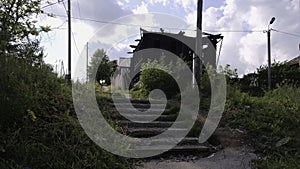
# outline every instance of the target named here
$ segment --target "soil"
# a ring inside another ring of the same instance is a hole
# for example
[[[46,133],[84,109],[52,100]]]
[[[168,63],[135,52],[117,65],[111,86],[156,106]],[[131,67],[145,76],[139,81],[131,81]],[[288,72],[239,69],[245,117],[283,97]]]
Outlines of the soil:
[[[135,169],[250,169],[254,167],[251,164],[251,160],[259,158],[258,157],[246,141],[246,132],[236,129],[232,129],[228,127],[224,127],[222,128],[218,128],[215,133],[213,138],[220,142],[222,149],[213,154],[208,157],[197,159],[199,160],[181,161],[176,161],[171,159],[165,160],[153,160],[145,162],[140,165],[135,167]]]

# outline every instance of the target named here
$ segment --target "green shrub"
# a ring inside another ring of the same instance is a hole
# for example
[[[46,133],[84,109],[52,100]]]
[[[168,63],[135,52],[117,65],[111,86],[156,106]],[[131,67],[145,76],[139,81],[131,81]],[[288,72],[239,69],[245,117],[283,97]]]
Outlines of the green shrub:
[[[0,71],[2,72],[0,75],[1,80],[0,83],[0,109],[1,113],[0,124],[0,128],[4,129],[11,126],[16,125],[18,128],[18,123],[22,120],[23,116],[27,116],[28,110],[38,113],[47,112],[51,111],[55,112],[58,107],[65,109],[64,104],[60,105],[66,98],[61,94],[66,88],[62,87],[62,79],[57,78],[55,74],[51,70],[49,66],[45,64],[38,66],[33,66],[23,59],[19,59],[9,56],[2,56],[0,59]],[[51,105],[51,107],[45,106],[43,105]]]
[[[167,98],[170,98],[174,96],[179,92],[179,88],[175,80],[167,73],[162,70],[154,69],[146,69],[141,72],[141,76],[140,79],[142,83],[144,89],[146,89],[146,91],[151,91],[155,89],[161,89],[166,94]]]

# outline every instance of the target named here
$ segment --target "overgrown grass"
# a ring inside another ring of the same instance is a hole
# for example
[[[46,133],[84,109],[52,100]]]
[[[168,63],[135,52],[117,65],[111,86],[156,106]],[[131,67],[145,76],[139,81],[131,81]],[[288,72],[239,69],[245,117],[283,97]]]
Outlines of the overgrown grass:
[[[250,140],[257,152],[261,154],[263,158],[255,162],[258,168],[271,168],[269,169],[282,168],[289,169],[300,168],[300,122],[300,88],[292,87],[280,87],[272,91],[267,92],[263,97],[252,97],[247,94],[243,93],[236,89],[231,88],[229,93],[225,115],[226,122],[228,122],[231,126],[244,129],[248,132]]]
[[[71,88],[64,85],[64,80],[56,77],[56,74],[52,73],[51,68],[44,64],[38,66],[34,66],[16,58],[0,56],[0,77],[2,80],[0,82],[0,108],[1,112],[0,129],[0,169],[18,168],[22,169],[27,168],[51,168],[55,169],[62,168],[69,168],[78,169],[89,168],[109,169],[113,168],[118,169],[131,168],[132,162],[129,160],[112,154],[103,150],[89,139],[78,122],[72,105]],[[102,99],[100,106],[107,104],[107,98],[97,95],[98,99]]]

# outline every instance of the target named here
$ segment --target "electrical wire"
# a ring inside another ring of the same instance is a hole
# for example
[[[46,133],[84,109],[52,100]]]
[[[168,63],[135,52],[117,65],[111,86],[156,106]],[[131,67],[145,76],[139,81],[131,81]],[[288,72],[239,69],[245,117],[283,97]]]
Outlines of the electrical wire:
[[[71,29],[71,31],[72,35],[74,44],[77,52],[80,57],[80,54],[77,44],[74,33]],[[68,11],[64,2],[62,3],[66,13],[68,16]],[[71,13],[70,14],[71,16]]]
[[[100,23],[107,24],[121,25],[124,26],[140,27],[155,28],[159,29],[162,27],[154,26],[140,25],[134,24],[122,23],[107,21],[103,21],[92,19],[87,18],[71,17],[73,19],[87,21]],[[263,30],[205,30],[203,31],[210,32],[217,32],[240,33],[248,33],[259,32],[263,32]],[[197,31],[194,29],[186,29],[170,27],[167,27],[163,29],[176,30],[180,30],[193,31]],[[64,15],[54,14],[55,16],[60,17],[66,18],[67,16]],[[43,13],[46,14],[48,13]]]
[[[295,34],[286,32],[280,30],[274,29],[270,29],[276,32],[282,33],[288,35],[298,37],[300,37],[300,35]]]
[[[71,17],[73,19],[87,21],[100,23],[107,24],[121,25],[124,26],[140,27],[155,28],[159,29],[162,27],[154,26],[140,25],[134,24],[122,23],[107,21],[103,21],[92,19],[87,18]],[[208,32],[233,33],[262,33],[266,30],[204,30],[202,31]],[[300,37],[300,35],[283,31],[276,29],[270,29],[276,32],[282,33],[288,35],[298,37]],[[180,30],[193,31],[197,31],[194,29],[186,29],[170,27],[166,27],[163,29],[176,30]],[[67,16],[64,15],[54,14],[55,16],[60,17],[66,18]],[[51,15],[50,13],[42,13],[44,14]]]
[[[81,11],[79,3],[79,0],[77,0],[77,4],[79,15],[80,18],[82,18]]]
[[[155,28],[160,29],[161,27],[154,26],[138,25],[134,24],[120,23],[108,21],[102,21],[93,19],[83,18],[81,16],[81,12],[80,8],[79,1],[77,0],[77,4],[79,15],[79,17],[73,17],[71,16],[72,19],[87,21],[100,23],[107,24],[121,25],[125,26],[140,27]],[[202,31],[209,32],[216,32],[233,33],[258,33],[265,32],[265,30],[204,30]],[[66,1],[64,0],[58,0],[57,2],[49,4],[41,8],[45,8],[59,3],[62,2],[62,3],[67,15],[68,15],[68,13],[64,2]],[[270,29],[276,32],[282,33],[288,35],[298,37],[300,37],[300,35],[282,31],[280,30],[274,29]],[[180,30],[193,31],[197,31],[194,29],[184,29],[167,27],[163,29],[176,30]],[[67,17],[69,16],[54,14],[55,16],[62,17]],[[50,13],[46,13],[44,12],[43,14],[51,15]]]
[[[44,8],[50,7],[54,5],[58,4],[62,2],[64,2],[64,0],[58,0],[58,1],[53,3],[49,2],[48,1],[49,4],[41,7],[41,9],[46,9]]]
[[[62,3],[66,13],[68,16],[68,11],[66,7],[64,0]],[[67,17],[67,16],[66,15],[66,17]]]
[[[154,26],[140,25],[134,24],[122,23],[107,21],[103,21],[92,19],[86,18],[70,17],[73,19],[87,21],[101,23],[106,24],[110,24],[126,26],[139,27],[154,28],[159,29],[162,27]],[[228,33],[262,33],[266,31],[264,30],[204,30],[203,31],[207,32],[211,32]],[[283,31],[276,29],[270,29],[276,32],[292,36],[296,37],[300,37],[300,35]],[[197,31],[193,29],[188,29],[176,28],[166,27],[163,29],[176,30],[194,31]],[[68,16],[55,14],[55,16],[66,18]],[[51,15],[50,13],[42,13],[44,14]],[[65,10],[66,10],[65,4],[64,6]]]
[[[66,19],[62,24],[56,27],[51,28],[51,29],[55,29],[62,30],[60,29],[65,29],[67,28],[62,28],[65,24],[67,21]]]
[[[72,31],[73,40],[76,50],[79,56],[80,56],[80,53],[76,42],[74,33]]]
[[[223,42],[224,38],[223,40],[224,36],[221,41],[220,47],[219,48],[219,52],[216,65],[219,65],[220,55],[221,57],[221,52],[223,44]]]

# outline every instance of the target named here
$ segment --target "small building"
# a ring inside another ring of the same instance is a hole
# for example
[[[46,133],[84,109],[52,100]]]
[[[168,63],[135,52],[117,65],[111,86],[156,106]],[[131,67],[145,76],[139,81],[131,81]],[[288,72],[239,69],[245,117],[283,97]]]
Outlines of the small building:
[[[115,71],[114,76],[111,81],[112,81],[113,86],[117,89],[116,90],[120,89],[121,90],[125,90],[129,88],[130,78],[130,72],[131,58],[120,57],[119,60],[118,66]]]
[[[293,67],[297,67],[300,68],[300,54],[299,56],[289,61],[288,64],[289,64]]]
[[[133,56],[130,60],[130,67],[124,67],[122,63],[123,58],[120,59],[119,65],[119,69],[127,69],[125,72],[120,70],[120,76],[123,77],[122,81],[126,82],[130,81],[131,83],[129,86],[121,84],[120,82],[114,84],[122,85],[119,88],[123,89],[132,87],[134,83],[138,82],[141,69],[143,63],[146,63],[148,59],[159,59],[164,51],[166,51],[180,57],[185,61],[193,72],[193,62],[194,52],[189,46],[196,47],[196,37],[184,36],[185,32],[181,31],[178,33],[170,33],[164,32],[161,28],[161,32],[154,32],[148,31],[144,29],[140,29],[140,39],[134,40],[139,43],[136,45],[129,45],[133,50],[132,52],[128,52],[129,54],[133,54]],[[216,51],[217,45],[223,38],[220,34],[214,35],[206,33],[203,33],[202,40],[203,50],[201,58],[202,58],[202,65],[216,67],[217,63]],[[151,50],[151,54],[147,55],[140,51],[145,49],[158,49],[156,50]],[[130,74],[122,74],[126,72]]]

